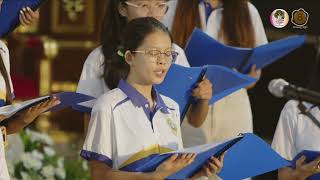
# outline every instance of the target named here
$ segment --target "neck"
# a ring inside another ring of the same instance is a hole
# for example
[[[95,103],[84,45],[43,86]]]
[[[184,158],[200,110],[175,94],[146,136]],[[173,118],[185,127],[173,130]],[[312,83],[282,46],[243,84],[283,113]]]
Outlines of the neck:
[[[153,105],[152,90],[152,85],[147,85],[142,83],[135,79],[130,76],[129,75],[126,81],[140,93],[147,99],[150,105]]]
[[[220,2],[220,0],[210,0],[209,2],[212,7],[213,8],[217,8]]]

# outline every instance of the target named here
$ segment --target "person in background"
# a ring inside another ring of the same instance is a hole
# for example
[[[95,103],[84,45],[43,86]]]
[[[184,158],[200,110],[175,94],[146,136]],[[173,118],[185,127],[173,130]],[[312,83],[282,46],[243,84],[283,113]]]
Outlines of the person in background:
[[[292,160],[299,153],[304,150],[320,151],[320,144],[319,140],[320,132],[320,126],[317,126],[317,123],[313,122],[311,118],[320,123],[320,107],[306,102],[300,102],[293,100],[287,102],[283,109],[281,113],[275,133],[273,139],[272,146],[276,152],[277,152],[284,158],[288,160]],[[313,162],[305,163],[306,157],[303,156],[296,161],[296,168],[288,167],[278,170],[278,179],[281,180],[304,180],[313,175],[320,173],[320,157],[316,158]],[[310,89],[319,93],[320,93],[320,60],[318,59],[314,66],[311,78],[309,81],[308,89]],[[304,106],[311,115],[305,115],[299,107],[299,104]]]
[[[15,133],[19,131],[32,122],[42,113],[51,108],[59,104],[60,102],[55,96],[52,99],[30,108],[24,111],[23,113],[16,117],[8,119],[6,116],[0,114],[0,175],[0,179],[6,180],[10,179],[6,163],[5,156],[5,140],[7,139],[6,135]],[[14,97],[13,92],[13,88],[10,75],[10,68],[9,51],[5,43],[0,39],[0,107],[11,103]],[[38,20],[39,15],[38,11],[34,12],[29,8],[23,8],[20,14],[20,18],[21,24],[26,25],[30,25]],[[3,0],[0,0],[0,14],[1,12],[2,4]]]

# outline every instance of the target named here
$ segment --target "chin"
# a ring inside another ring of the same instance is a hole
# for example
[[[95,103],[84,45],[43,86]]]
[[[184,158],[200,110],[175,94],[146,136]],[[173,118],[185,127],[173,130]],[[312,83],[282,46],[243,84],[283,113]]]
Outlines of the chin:
[[[164,80],[165,79],[154,78],[152,81],[152,83],[156,85],[161,84]]]

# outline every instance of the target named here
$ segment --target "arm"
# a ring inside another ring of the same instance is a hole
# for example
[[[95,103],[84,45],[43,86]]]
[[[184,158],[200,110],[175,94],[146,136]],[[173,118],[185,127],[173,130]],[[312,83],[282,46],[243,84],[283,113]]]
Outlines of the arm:
[[[60,102],[56,97],[54,97],[49,100],[45,102],[39,104],[35,106],[31,107],[20,115],[19,116],[9,120],[6,124],[7,133],[10,134],[16,133],[25,127],[29,124],[33,122],[40,114],[57,105],[61,103]]]
[[[314,175],[315,174],[320,173],[320,157],[317,159],[309,163],[306,163],[304,162],[306,158],[304,157],[302,157],[297,160],[295,169],[293,169],[289,167],[283,168],[278,170],[278,179],[281,180],[304,180],[310,176]]]
[[[154,180],[161,179],[161,177],[157,177],[151,173],[137,173],[127,172],[115,170],[98,161],[90,161],[89,164],[91,170],[91,174],[92,180],[103,180],[107,179],[120,180]]]
[[[254,88],[257,83],[260,79],[262,73],[261,69],[257,69],[256,66],[257,65],[253,65],[251,68],[250,73],[248,75],[253,78],[256,78],[257,80],[258,81],[254,83],[246,88],[248,90]]]
[[[98,161],[90,161],[89,163],[91,170],[91,174],[92,180],[103,180],[107,179],[120,180],[160,180],[164,179],[170,175],[181,170],[182,169],[192,163],[196,156],[195,154],[185,154],[178,156],[180,155],[174,154],[176,155],[173,155],[167,160],[160,164],[156,170],[156,171],[149,173],[145,173],[127,172],[123,171],[115,170],[108,166]]]
[[[200,127],[203,123],[205,120],[208,113],[209,106],[208,103],[212,96],[212,86],[211,82],[207,79],[203,79],[193,91],[192,94],[192,96],[198,99],[199,99],[197,103],[192,105],[191,106],[187,114],[188,120],[188,121],[192,126],[196,127]]]

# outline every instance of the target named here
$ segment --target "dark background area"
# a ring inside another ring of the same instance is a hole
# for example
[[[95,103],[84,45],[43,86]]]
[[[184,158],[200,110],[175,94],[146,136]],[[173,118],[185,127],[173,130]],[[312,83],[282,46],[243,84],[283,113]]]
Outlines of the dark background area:
[[[259,0],[250,1],[255,5],[259,12],[267,33],[268,39],[269,41],[273,41],[293,35],[306,34],[307,36],[307,43],[302,47],[291,53],[276,63],[268,67],[263,70],[262,77],[254,89],[250,90],[249,93],[251,101],[254,119],[254,132],[269,142],[271,142],[273,137],[280,113],[287,100],[273,97],[267,90],[268,84],[272,79],[278,78],[282,78],[290,83],[304,87],[308,85],[316,55],[316,43],[318,38],[320,38],[320,9],[319,2],[314,0],[269,0],[265,1]],[[283,9],[287,11],[290,17],[290,21],[286,27],[279,29],[272,26],[269,19],[271,12],[276,9]],[[304,8],[309,14],[309,19],[306,29],[298,29],[292,27],[294,26],[291,22],[291,14],[295,9]],[[277,179],[275,171],[255,178],[257,180],[264,180]]]

